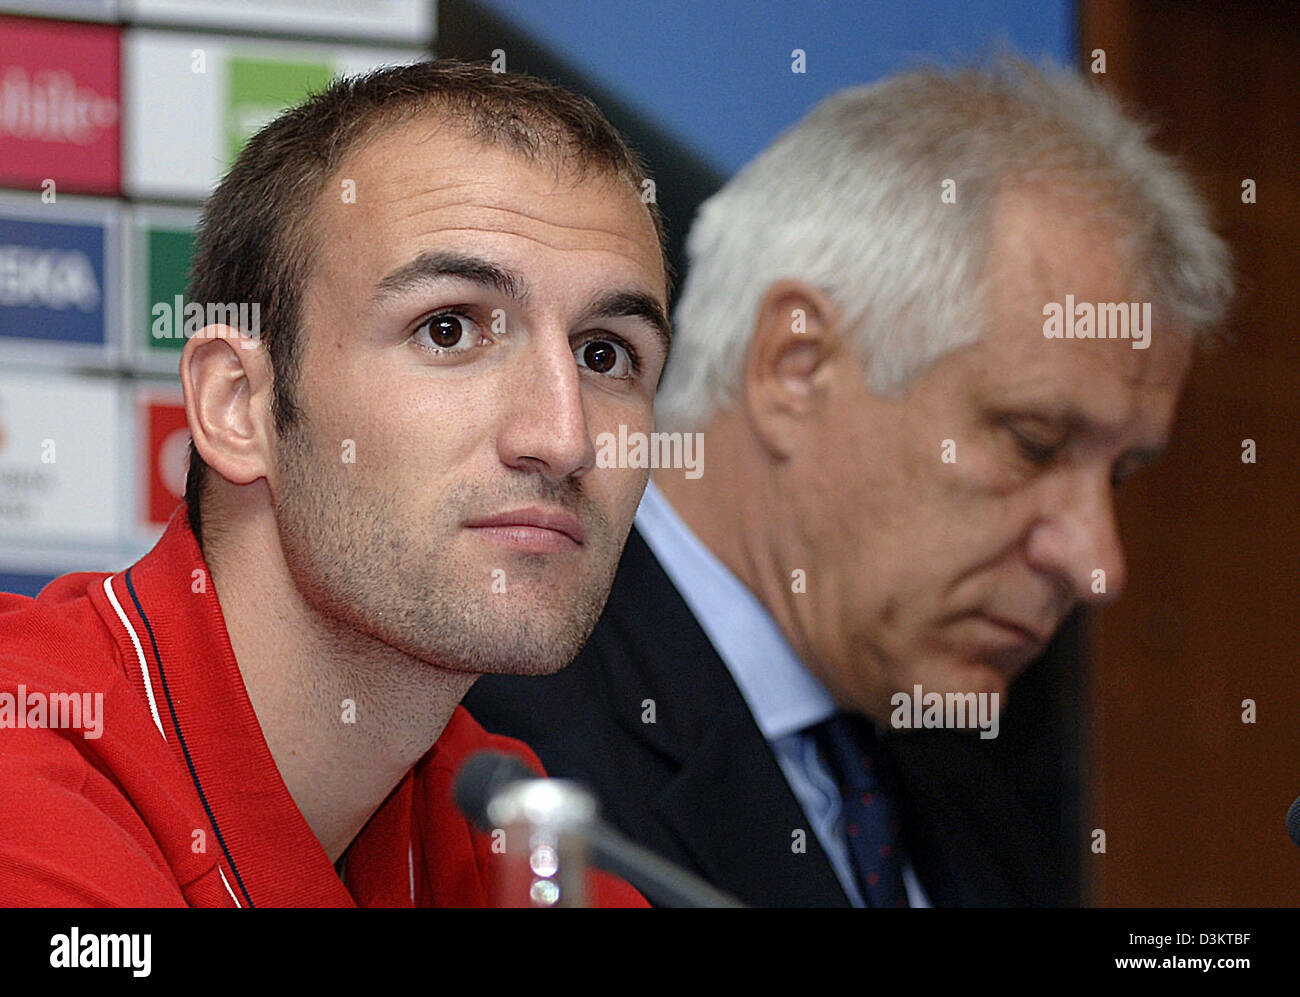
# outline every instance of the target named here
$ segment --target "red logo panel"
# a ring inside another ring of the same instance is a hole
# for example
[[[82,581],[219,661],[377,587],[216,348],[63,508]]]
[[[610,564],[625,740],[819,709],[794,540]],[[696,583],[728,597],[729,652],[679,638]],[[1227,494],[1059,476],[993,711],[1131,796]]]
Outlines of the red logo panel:
[[[177,504],[183,498],[190,435],[183,404],[179,402],[149,401],[144,404],[148,438],[147,456],[148,462],[146,513],[150,526],[165,526]]]
[[[95,194],[119,194],[121,186],[120,31],[117,27],[8,17],[0,17],[0,186],[39,190],[46,179],[55,181],[56,190]]]

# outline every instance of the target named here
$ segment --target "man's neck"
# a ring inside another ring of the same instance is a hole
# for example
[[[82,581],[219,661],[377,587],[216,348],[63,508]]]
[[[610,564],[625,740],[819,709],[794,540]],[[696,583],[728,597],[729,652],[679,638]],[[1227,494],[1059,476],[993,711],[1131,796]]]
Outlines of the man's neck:
[[[763,469],[765,457],[757,449],[741,418],[732,414],[716,417],[704,430],[712,455],[706,473],[689,480],[680,469],[658,469],[651,473],[655,485],[685,524],[762,603],[806,667],[811,667],[812,651],[793,601],[789,572],[791,565],[806,564],[806,559],[784,544],[791,542],[789,529],[775,529],[771,510],[781,507],[780,497],[772,492],[772,479]]]
[[[272,756],[293,799],[332,862],[337,860],[390,792],[433,745],[476,676],[434,667],[318,612],[303,599],[280,552],[272,523],[246,522],[221,536],[216,550],[208,537],[207,560],[241,676]]]
[[[812,566],[799,544],[796,533],[771,514],[787,505],[770,490],[770,482],[753,471],[759,457],[745,452],[734,439],[730,449],[719,440],[712,448],[713,458],[707,473],[696,480],[686,479],[680,470],[654,470],[652,479],[674,511],[704,545],[749,589],[770,615],[803,667],[842,707],[848,698],[838,694],[832,676],[817,655],[813,641],[818,625],[816,604],[792,584],[791,568]],[[731,459],[717,460],[720,453],[729,455]]]

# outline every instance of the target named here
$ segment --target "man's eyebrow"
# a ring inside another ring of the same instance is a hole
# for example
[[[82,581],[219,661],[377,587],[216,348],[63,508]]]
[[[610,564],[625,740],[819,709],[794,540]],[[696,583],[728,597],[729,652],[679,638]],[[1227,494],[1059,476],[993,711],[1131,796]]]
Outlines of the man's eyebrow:
[[[520,304],[527,304],[528,292],[526,282],[518,272],[485,259],[460,253],[431,251],[422,254],[378,280],[371,300],[376,303],[399,296],[421,285],[444,279],[454,279],[480,285],[491,289]]]
[[[1091,418],[1087,413],[1068,402],[1058,401],[1048,405],[1041,411],[1024,411],[1009,413],[1013,419],[1018,417],[1042,420],[1059,424],[1070,437],[1091,430],[1105,432],[1110,428],[1103,422]],[[1133,447],[1126,450],[1120,459],[1132,460],[1138,470],[1155,463],[1163,457],[1167,449],[1168,440],[1163,441],[1148,447]]]
[[[672,337],[671,325],[663,306],[651,294],[635,291],[614,291],[599,296],[591,302],[579,317],[578,322],[584,323],[605,319],[628,317],[641,319],[651,326],[661,341],[666,353],[671,345]]]

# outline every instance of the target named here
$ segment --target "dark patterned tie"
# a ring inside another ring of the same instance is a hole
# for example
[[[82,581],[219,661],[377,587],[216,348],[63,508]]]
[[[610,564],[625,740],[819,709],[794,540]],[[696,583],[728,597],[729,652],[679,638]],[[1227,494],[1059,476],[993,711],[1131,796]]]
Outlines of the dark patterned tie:
[[[879,770],[874,726],[870,723],[839,714],[810,729],[831,774],[839,786],[843,803],[841,815],[845,838],[863,896],[870,907],[907,907],[908,901],[903,879],[899,827],[886,773]]]

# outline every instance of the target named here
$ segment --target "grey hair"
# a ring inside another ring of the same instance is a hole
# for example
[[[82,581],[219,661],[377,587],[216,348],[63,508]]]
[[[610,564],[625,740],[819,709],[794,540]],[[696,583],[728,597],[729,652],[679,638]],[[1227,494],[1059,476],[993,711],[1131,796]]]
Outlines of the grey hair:
[[[675,346],[656,401],[658,422],[669,431],[695,431],[735,402],[759,306],[768,288],[780,278],[797,278],[816,286],[837,305],[867,367],[867,384],[876,393],[895,393],[940,356],[977,339],[983,331],[984,264],[992,235],[994,206],[1003,190],[1041,184],[1054,191],[1081,192],[1122,220],[1144,292],[1194,338],[1206,338],[1224,316],[1232,290],[1228,245],[1213,231],[1207,209],[1177,163],[1151,146],[1148,127],[1133,119],[1110,97],[1075,73],[1002,57],[991,68],[916,71],[832,95],[770,145],[700,208],[687,240],[689,266],[675,314]],[[945,180],[955,183],[955,204],[940,198]]]

